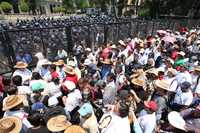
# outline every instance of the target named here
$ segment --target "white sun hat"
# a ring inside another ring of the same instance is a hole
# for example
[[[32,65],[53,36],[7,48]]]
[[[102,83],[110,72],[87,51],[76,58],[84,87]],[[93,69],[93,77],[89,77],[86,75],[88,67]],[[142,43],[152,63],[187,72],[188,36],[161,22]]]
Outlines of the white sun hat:
[[[175,111],[173,111],[169,113],[168,116],[168,120],[171,125],[176,128],[179,129],[186,131],[185,127],[186,123],[185,121],[179,113]]]

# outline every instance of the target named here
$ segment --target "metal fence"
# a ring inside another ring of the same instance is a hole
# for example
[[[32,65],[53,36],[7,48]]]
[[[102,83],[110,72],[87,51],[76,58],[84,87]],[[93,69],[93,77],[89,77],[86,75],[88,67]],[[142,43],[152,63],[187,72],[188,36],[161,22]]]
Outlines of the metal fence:
[[[61,47],[65,49],[68,53],[72,53],[72,49],[74,44],[84,43],[86,47],[90,47],[93,48],[106,43],[109,41],[116,43],[119,39],[123,39],[135,36],[140,36],[138,37],[144,38],[148,35],[155,35],[157,30],[162,29],[178,30],[181,26],[185,26],[192,27],[197,25],[199,21],[190,22],[190,25],[186,24],[182,24],[183,21],[169,20],[148,20],[130,19],[129,21],[123,22],[98,24],[72,26],[70,27],[61,27],[41,28],[29,29],[15,30],[11,30],[1,31],[0,34],[0,73],[4,73],[12,69],[12,65],[13,67],[16,62],[15,57],[20,51],[24,51],[25,53],[29,53],[33,57],[36,52],[43,52],[48,59],[53,60],[56,55],[58,48]]]

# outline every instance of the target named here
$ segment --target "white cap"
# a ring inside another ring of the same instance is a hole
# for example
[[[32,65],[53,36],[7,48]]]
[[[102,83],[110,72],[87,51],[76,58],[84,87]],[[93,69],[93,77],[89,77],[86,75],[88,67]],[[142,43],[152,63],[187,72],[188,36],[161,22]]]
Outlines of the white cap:
[[[93,62],[89,59],[87,59],[84,61],[84,65],[89,65]]]
[[[74,82],[66,80],[63,85],[69,90],[71,91],[72,90],[76,88],[76,86]]]
[[[54,106],[58,105],[59,102],[58,101],[57,97],[53,96],[49,98],[48,101],[48,106]]]
[[[86,48],[85,51],[87,51],[91,52],[91,49],[90,48]]]

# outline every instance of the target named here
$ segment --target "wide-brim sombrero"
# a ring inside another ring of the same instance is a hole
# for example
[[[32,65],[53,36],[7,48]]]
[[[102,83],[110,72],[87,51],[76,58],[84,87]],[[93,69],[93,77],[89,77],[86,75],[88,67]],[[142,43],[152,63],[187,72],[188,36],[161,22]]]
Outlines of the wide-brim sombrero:
[[[14,67],[14,68],[19,69],[23,69],[28,67],[28,64],[25,63],[21,61],[20,61],[18,62],[17,62],[15,66]]]
[[[6,97],[3,102],[3,109],[1,110],[5,111],[13,108],[21,104],[22,102],[23,104],[24,97],[20,95],[13,95]]]
[[[84,129],[82,127],[75,125],[71,125],[73,126],[70,126],[66,129],[64,133],[86,133]]]
[[[2,117],[4,118],[0,119],[0,124],[1,122],[0,127],[0,133],[18,133],[20,132],[22,127],[22,123],[20,119],[17,117],[12,116],[8,116],[6,117]]]
[[[58,116],[52,118],[48,120],[47,124],[47,128],[52,132],[58,132],[63,131],[68,127],[72,124],[71,123],[67,121],[67,120],[66,116],[62,115],[58,115]]]

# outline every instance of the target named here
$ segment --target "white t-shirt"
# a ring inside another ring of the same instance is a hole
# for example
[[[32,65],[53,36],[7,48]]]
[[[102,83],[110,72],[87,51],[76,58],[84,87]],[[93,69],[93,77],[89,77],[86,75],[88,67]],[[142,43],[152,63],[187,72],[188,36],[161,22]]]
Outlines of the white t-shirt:
[[[177,90],[177,92],[175,96],[174,102],[181,105],[187,105],[188,106],[192,103],[193,99],[193,95],[191,90],[190,90],[187,92],[182,92],[181,88],[179,87]]]
[[[13,73],[13,77],[17,75],[22,77],[22,84],[27,83],[27,79],[28,81],[32,76],[32,74],[30,70],[26,69],[24,71],[18,70],[17,70]]]
[[[69,112],[70,112],[76,107],[79,105],[80,105],[80,100],[81,102],[82,96],[80,90],[76,89],[72,92],[70,93],[69,93],[65,102],[65,110]]]
[[[131,132],[130,127],[130,125],[128,117],[122,118],[113,113],[110,114],[111,116],[112,118],[110,123],[107,128],[104,129],[103,128],[102,133],[129,133]],[[105,117],[109,115],[109,114],[104,114],[106,115],[103,115],[100,121],[101,122]]]
[[[156,124],[156,117],[155,113],[150,114],[144,115],[138,118],[138,123],[139,123],[141,128],[143,132],[144,133],[151,133],[155,130]]]
[[[25,86],[19,86],[17,87],[18,91],[19,96],[20,95],[31,94],[32,92],[30,88],[31,87]]]
[[[192,77],[190,73],[186,71],[183,73],[179,73],[176,77],[176,78],[180,84],[186,81],[192,84]]]

